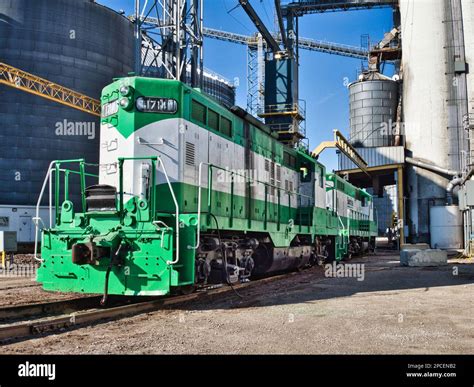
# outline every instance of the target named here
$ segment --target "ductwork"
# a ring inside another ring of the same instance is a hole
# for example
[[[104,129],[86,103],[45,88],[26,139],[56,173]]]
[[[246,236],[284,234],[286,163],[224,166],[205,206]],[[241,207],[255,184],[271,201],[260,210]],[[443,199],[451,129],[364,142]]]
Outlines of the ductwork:
[[[453,203],[453,191],[456,186],[460,185],[463,180],[461,177],[454,177],[449,183],[446,189],[447,203],[447,205],[452,205]]]
[[[448,184],[446,188],[446,197],[448,206],[453,204],[453,191],[455,187],[464,183],[466,179],[461,178],[461,172],[455,170],[443,168],[436,165],[427,163],[420,160],[409,157],[405,158],[406,163],[428,170],[439,174],[444,175],[452,176],[451,180]],[[474,174],[474,168],[470,173],[471,175]]]
[[[467,182],[466,181],[470,179],[474,174],[474,168],[472,168],[462,180],[460,184],[463,185]]]
[[[406,163],[434,172],[439,174],[453,176],[460,176],[461,174],[460,172],[455,170],[443,168],[436,165],[427,163],[423,161],[409,157],[406,157],[405,160]]]

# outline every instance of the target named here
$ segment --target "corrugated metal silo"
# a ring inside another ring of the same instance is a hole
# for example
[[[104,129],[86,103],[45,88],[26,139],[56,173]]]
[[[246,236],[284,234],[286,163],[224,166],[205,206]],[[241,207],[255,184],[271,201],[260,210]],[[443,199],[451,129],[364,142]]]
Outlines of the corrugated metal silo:
[[[133,70],[134,48],[133,27],[129,20],[110,9],[89,0],[0,0],[0,59],[6,63],[98,99],[102,88],[115,77],[124,75]],[[96,117],[24,92],[0,85],[0,120],[2,126],[0,132],[0,204],[30,205],[36,202],[49,162],[54,159],[67,159],[85,157],[88,161],[97,163],[99,151],[99,121]],[[61,135],[61,127],[71,123],[76,125],[76,133],[84,123],[89,128],[95,125],[95,134]]]
[[[357,147],[370,147],[393,146],[395,141],[394,124],[396,121],[396,114],[398,102],[398,83],[385,76],[375,72],[361,75],[360,80],[349,85],[350,105],[350,140],[353,145]]]
[[[212,97],[220,103],[227,107],[231,107],[235,105],[235,86],[229,81],[218,74],[207,69],[204,70],[203,79],[202,92]],[[190,84],[191,78],[191,74],[189,71],[186,75],[186,79],[189,85]]]
[[[204,92],[214,98],[219,102],[227,107],[231,107],[235,105],[235,88],[230,82],[226,80],[214,73],[210,73],[205,70],[203,80],[203,92]]]
[[[215,99],[220,103],[227,107],[232,107],[235,103],[235,86],[229,81],[220,75],[208,69],[204,69],[202,91]],[[166,78],[168,74],[165,69],[161,65],[161,59],[153,54],[152,49],[142,48],[142,60],[146,68],[145,76]],[[191,72],[189,68],[186,74],[186,80],[187,84],[191,84]]]

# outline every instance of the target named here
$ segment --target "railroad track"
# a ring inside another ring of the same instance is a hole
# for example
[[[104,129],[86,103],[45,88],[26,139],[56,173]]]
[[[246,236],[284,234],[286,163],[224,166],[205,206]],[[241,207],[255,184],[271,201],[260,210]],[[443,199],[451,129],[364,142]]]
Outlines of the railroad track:
[[[16,290],[20,288],[26,288],[39,287],[42,285],[38,283],[34,283],[36,284],[20,285],[13,285],[4,287],[0,287],[0,291],[12,290],[14,289]]]
[[[72,329],[88,324],[95,324],[110,320],[117,319],[158,310],[164,307],[175,306],[200,299],[236,292],[237,290],[261,285],[265,283],[272,282],[298,274],[298,272],[293,272],[265,278],[231,286],[223,286],[199,291],[186,295],[155,298],[145,301],[133,298],[127,298],[111,297],[111,305],[104,307],[99,307],[100,296],[85,297],[69,300],[8,307],[0,309],[0,345],[10,340],[24,340],[31,339],[39,335],[58,331],[67,328]]]
[[[97,304],[98,300],[100,301],[100,297],[98,296],[72,299],[49,302],[18,305],[0,308],[0,324],[14,320],[19,320],[27,318],[37,317],[43,315],[48,315],[72,312],[81,308],[92,307]]]

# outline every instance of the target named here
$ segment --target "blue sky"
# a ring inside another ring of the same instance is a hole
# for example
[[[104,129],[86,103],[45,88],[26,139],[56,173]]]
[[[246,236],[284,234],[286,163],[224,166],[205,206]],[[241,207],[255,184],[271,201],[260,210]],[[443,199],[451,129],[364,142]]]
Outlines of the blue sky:
[[[335,127],[348,136],[349,115],[348,98],[348,91],[344,84],[345,80],[354,81],[361,66],[361,60],[316,52],[300,51],[300,98],[305,100],[307,113],[306,128],[311,150],[322,141],[332,139],[332,131]],[[360,46],[362,35],[368,34],[372,43],[383,39],[383,34],[392,28],[392,10],[388,9],[380,9],[306,15],[300,18],[300,36],[315,39],[324,40],[351,45]],[[241,85],[237,88],[237,104],[246,107],[246,92],[247,52],[245,46],[211,39],[205,39],[205,66],[231,80],[238,77]],[[238,0],[205,0],[204,11],[204,22],[205,26],[243,34],[253,34],[256,30],[240,6],[230,12],[238,3]],[[252,4],[268,27],[273,30],[275,26],[273,0],[252,0]],[[133,12],[134,0],[97,0],[102,4],[117,10],[123,9],[128,15]],[[330,169],[337,169],[337,158],[334,150],[325,150],[320,159]],[[391,76],[391,66],[387,66],[386,73]]]

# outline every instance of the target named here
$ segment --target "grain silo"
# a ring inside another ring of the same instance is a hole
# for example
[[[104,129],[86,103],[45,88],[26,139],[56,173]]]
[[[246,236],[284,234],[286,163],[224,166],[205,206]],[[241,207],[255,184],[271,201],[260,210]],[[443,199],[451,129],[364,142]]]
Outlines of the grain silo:
[[[474,121],[474,72],[472,68],[474,65],[474,1],[470,0],[462,0],[462,14],[464,34],[465,63],[471,64],[471,70],[466,72],[466,77],[468,101],[468,115],[472,124]],[[474,145],[470,147],[473,149]]]
[[[208,69],[204,69],[202,80],[202,91],[216,100],[220,103],[229,108],[235,104],[235,94],[236,89],[233,83],[216,73]],[[155,56],[150,48],[145,47],[151,47],[147,44],[142,50],[142,61],[146,68],[145,76],[154,77],[166,78],[168,74],[162,65],[162,62],[159,56]],[[191,69],[188,67],[186,74],[186,83],[191,84]]]
[[[214,98],[220,103],[224,105],[229,108],[235,105],[235,86],[231,82],[219,75],[209,70],[204,69],[204,73],[202,91]]]
[[[398,103],[398,92],[399,86],[397,82],[377,72],[372,71],[360,75],[359,80],[349,85],[350,127],[350,140],[353,145],[357,147],[372,147],[391,146],[395,144],[395,135],[394,128],[396,120],[396,115]]]
[[[403,106],[407,155],[416,161],[434,165],[451,173],[438,173],[416,166],[412,163],[407,165],[407,222],[411,241],[430,242],[430,208],[437,206],[445,206],[449,199],[450,194],[447,188],[452,174],[461,173],[466,167],[466,156],[468,148],[467,137],[463,125],[463,118],[468,112],[468,53],[472,57],[472,42],[473,2],[465,0],[400,0],[403,58],[402,62],[404,91],[403,96]]]
[[[0,57],[3,62],[98,99],[101,89],[115,77],[124,75],[133,70],[134,47],[133,26],[127,18],[110,9],[88,0],[0,0]],[[31,206],[35,204],[50,160],[85,157],[90,162],[97,163],[99,151],[99,120],[93,116],[36,96],[0,85],[0,118],[2,125],[0,133],[0,195],[1,215],[0,229],[17,229],[19,241],[31,240],[32,229],[31,218],[33,212]],[[63,135],[60,128],[72,124],[84,129],[75,131],[76,135]],[[78,192],[78,186],[74,187],[75,180],[71,180],[72,191]]]

